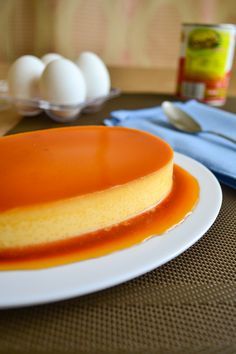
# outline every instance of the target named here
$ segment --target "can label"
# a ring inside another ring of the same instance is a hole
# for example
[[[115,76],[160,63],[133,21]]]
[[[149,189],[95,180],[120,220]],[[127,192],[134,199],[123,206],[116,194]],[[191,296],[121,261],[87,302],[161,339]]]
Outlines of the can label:
[[[179,68],[177,90],[177,94],[183,98],[194,98],[207,103],[215,105],[222,105],[225,101],[233,59],[235,43],[235,27],[229,25],[223,26],[183,25],[181,44],[181,52],[179,64]]]

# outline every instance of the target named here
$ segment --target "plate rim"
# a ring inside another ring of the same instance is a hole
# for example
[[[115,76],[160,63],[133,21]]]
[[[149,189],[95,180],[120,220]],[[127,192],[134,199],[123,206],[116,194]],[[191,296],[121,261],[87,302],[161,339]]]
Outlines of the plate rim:
[[[0,288],[2,289],[0,295],[0,309],[15,308],[49,303],[81,296],[106,289],[138,277],[163,265],[184,252],[199,240],[206,232],[211,227],[219,213],[222,202],[222,191],[219,183],[214,175],[205,166],[193,159],[182,154],[175,152],[174,161],[197,178],[200,186],[200,196],[198,204],[190,215],[181,223],[171,230],[167,232],[160,237],[153,237],[142,243],[101,257],[51,268],[38,270],[0,271]],[[178,235],[180,243],[170,252],[165,248],[168,244],[169,240],[176,242],[176,238],[171,237]],[[164,252],[164,256],[157,260],[154,257],[151,249],[158,246],[157,253],[161,250]],[[151,254],[153,256],[144,264],[135,264],[137,261],[135,257],[145,257]],[[196,227],[188,241],[185,236],[180,232],[192,227]],[[204,216],[204,203],[209,196],[213,202],[212,207],[207,209]],[[50,279],[65,282],[64,287],[60,287],[60,283],[57,284],[57,288],[51,287]],[[72,279],[82,281],[82,287],[77,284],[71,283],[71,278],[67,278],[70,276],[77,276]],[[112,273],[112,268],[107,266],[118,266],[120,261],[121,270]],[[125,266],[124,261],[128,262],[131,258],[132,262],[127,273]],[[198,224],[200,216],[205,222]],[[205,195],[203,191],[208,191],[208,186],[210,195]],[[102,270],[105,271],[105,276],[103,276]],[[94,272],[96,279],[92,276]],[[29,295],[33,290],[34,294]],[[15,288],[12,282],[14,280]],[[37,290],[41,292],[34,293]],[[33,278],[33,285],[31,282]]]

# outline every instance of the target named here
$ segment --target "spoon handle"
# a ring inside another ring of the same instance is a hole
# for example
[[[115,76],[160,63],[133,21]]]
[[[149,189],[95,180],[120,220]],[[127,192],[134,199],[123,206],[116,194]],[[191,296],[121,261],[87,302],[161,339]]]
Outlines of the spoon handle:
[[[231,141],[231,142],[236,144],[236,140],[230,137],[220,133],[213,131],[212,131],[206,130],[208,131],[204,131],[204,132],[213,134],[221,137],[230,141]]]

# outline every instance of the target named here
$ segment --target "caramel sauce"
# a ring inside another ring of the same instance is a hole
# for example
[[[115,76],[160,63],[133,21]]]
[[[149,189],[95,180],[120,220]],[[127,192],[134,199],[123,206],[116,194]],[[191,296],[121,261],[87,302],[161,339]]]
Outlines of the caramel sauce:
[[[64,241],[55,242],[50,244],[32,247],[27,247],[20,249],[11,249],[0,251],[0,270],[23,269],[36,269],[50,267],[102,256],[140,243],[146,240],[153,235],[161,235],[168,230],[181,222],[194,209],[199,197],[199,186],[197,180],[191,175],[175,164],[174,169],[172,191],[166,199],[154,208],[125,222],[108,229],[101,230],[87,234]]]

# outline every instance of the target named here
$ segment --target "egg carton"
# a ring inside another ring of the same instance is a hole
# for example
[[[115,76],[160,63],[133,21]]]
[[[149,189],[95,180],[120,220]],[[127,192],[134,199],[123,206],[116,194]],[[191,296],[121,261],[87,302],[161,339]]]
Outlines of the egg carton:
[[[18,99],[13,97],[9,95],[8,90],[8,85],[6,80],[0,80],[0,109],[3,110],[9,108],[12,104],[19,114],[23,116],[35,116],[43,112],[44,112],[54,121],[63,123],[70,122],[75,120],[79,117],[81,113],[90,113],[97,112],[105,102],[119,95],[121,91],[115,87],[111,89],[108,95],[99,97],[94,99],[88,99],[82,103],[70,105],[54,104],[39,98],[29,99]]]

